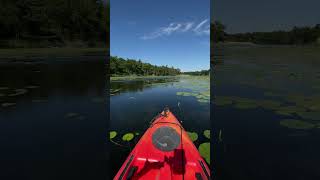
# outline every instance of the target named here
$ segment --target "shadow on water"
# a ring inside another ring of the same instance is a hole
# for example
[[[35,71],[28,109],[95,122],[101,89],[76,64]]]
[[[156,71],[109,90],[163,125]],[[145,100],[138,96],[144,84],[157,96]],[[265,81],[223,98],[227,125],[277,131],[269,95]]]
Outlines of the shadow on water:
[[[106,171],[104,146],[105,138],[103,134],[106,122],[106,90],[104,54],[100,56],[90,56],[71,58],[50,58],[35,62],[26,63],[20,62],[0,63],[0,133],[0,144],[7,144],[1,148],[2,172],[1,176],[37,179],[62,179],[66,177],[73,179],[98,179],[106,177]]]

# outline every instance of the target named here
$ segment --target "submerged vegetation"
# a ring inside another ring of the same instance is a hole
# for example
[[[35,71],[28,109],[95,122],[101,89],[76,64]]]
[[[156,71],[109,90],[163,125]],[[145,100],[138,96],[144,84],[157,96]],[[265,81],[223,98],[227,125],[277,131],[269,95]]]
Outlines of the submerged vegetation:
[[[177,75],[181,73],[180,70],[173,67],[152,65],[149,63],[145,63],[140,60],[128,59],[124,59],[120,57],[115,56],[111,56],[110,59],[110,72],[111,76],[126,76],[130,75],[143,76],[168,76]]]

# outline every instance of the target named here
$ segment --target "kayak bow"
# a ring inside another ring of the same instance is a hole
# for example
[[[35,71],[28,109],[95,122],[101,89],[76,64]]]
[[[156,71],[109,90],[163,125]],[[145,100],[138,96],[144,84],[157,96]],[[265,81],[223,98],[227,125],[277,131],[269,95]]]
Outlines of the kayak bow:
[[[155,179],[160,180],[190,179],[203,180],[210,180],[210,170],[186,132],[173,114],[167,108],[156,117],[155,117],[150,126],[130,154],[114,178],[114,180],[118,180],[129,179],[133,180],[140,179],[151,180]]]

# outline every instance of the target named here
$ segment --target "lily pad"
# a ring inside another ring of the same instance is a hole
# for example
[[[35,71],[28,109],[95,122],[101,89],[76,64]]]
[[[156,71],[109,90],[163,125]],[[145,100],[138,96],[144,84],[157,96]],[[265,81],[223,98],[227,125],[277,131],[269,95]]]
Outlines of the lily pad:
[[[204,159],[205,159],[208,164],[210,164],[210,144],[211,143],[208,142],[200,144],[199,149],[198,147],[199,152]]]
[[[288,128],[297,129],[310,129],[315,127],[315,125],[311,123],[300,120],[292,119],[285,119],[280,121],[280,125],[284,126]]]
[[[2,107],[7,107],[16,105],[16,103],[2,103]]]
[[[109,134],[110,139],[112,139],[116,137],[117,133],[116,131],[110,131]]]
[[[79,115],[78,113],[71,112],[69,113],[68,113],[64,116],[67,118],[73,118]]]
[[[220,96],[214,99],[214,104],[218,105],[216,106],[220,106],[231,105],[233,103],[232,99],[229,97],[220,97]]]
[[[210,130],[205,130],[203,133],[203,134],[206,138],[210,139]]]
[[[39,88],[39,86],[31,85],[30,86],[26,86],[25,88],[30,89],[34,89]]]
[[[305,109],[300,107],[294,106],[286,106],[284,107],[279,107],[279,109],[275,112],[278,114],[282,115],[291,116],[295,113],[307,111]]]
[[[320,112],[297,112],[297,113],[301,118],[313,120],[320,120]]]
[[[15,96],[22,95],[28,92],[28,90],[26,89],[15,89],[14,91],[16,92],[8,95],[9,96]]]
[[[132,140],[134,138],[134,134],[132,133],[128,133],[124,135],[123,134],[122,140],[124,141],[128,141],[128,142]]]
[[[190,138],[193,142],[197,140],[198,138],[198,134],[195,132],[187,132]]]

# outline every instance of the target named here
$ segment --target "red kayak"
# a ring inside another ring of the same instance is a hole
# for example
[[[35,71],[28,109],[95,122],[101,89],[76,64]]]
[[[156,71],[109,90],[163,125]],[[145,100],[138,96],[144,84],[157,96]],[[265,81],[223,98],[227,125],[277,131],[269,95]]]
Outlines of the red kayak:
[[[135,179],[144,180],[179,180],[183,179],[190,180],[210,180],[210,171],[206,163],[191,140],[188,135],[174,115],[167,109],[166,109],[156,117],[155,117],[150,126],[130,154],[114,178],[114,180],[121,180],[126,179],[137,180]]]

